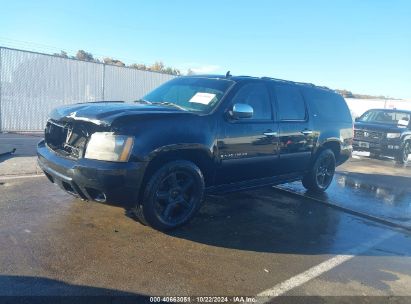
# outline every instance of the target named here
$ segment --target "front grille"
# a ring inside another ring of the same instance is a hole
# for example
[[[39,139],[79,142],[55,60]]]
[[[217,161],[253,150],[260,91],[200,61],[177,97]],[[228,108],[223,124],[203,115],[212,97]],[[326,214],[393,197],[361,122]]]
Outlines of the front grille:
[[[47,123],[45,133],[45,140],[48,146],[53,150],[61,155],[76,159],[82,157],[83,155],[88,136],[87,130],[78,126],[76,126],[71,123],[65,123],[55,122],[50,119]]]
[[[373,131],[365,130],[355,130],[355,139],[358,140],[363,140],[371,142],[380,142],[383,138],[384,140],[385,134],[382,132]]]

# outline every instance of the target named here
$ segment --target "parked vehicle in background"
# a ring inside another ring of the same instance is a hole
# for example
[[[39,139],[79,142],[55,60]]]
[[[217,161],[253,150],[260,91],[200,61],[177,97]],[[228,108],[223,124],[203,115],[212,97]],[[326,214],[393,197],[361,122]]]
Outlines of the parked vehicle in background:
[[[85,103],[58,108],[52,112],[46,126],[45,139],[38,146],[39,164],[51,182],[56,183],[66,191],[83,199],[103,202],[114,201],[121,195],[127,194],[128,200],[132,202],[134,211],[142,222],[161,230],[171,229],[186,223],[200,207],[205,194],[232,191],[301,180],[308,190],[320,192],[325,191],[331,183],[336,166],[346,161],[352,153],[353,126],[350,112],[343,98],[330,89],[309,84],[266,78],[210,75],[179,77],[159,87],[134,104],[118,102]]]
[[[356,119],[355,126],[355,133],[353,145],[355,151],[369,151],[371,157],[388,156],[394,157],[397,163],[406,164],[411,153],[411,111],[384,109],[371,109],[366,112],[360,117]]]

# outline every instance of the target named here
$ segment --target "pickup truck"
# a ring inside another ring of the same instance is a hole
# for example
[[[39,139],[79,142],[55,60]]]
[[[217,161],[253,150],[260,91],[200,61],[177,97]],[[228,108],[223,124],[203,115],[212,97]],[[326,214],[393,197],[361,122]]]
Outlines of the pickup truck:
[[[411,111],[384,109],[371,109],[355,120],[355,132],[353,144],[354,151],[365,151],[370,152],[370,156],[376,158],[383,156],[389,156],[394,157],[397,163],[402,164],[407,164],[409,156],[411,153]]]

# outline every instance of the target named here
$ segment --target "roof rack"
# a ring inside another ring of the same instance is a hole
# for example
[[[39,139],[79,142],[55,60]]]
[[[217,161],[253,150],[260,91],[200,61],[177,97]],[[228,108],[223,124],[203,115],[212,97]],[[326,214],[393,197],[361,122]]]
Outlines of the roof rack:
[[[288,80],[280,79],[271,77],[263,76],[265,77],[261,77],[261,79],[268,80],[272,80],[288,83],[296,83],[296,82]]]
[[[324,89],[331,90],[331,89],[325,86],[318,86],[311,83],[299,82],[292,81],[288,80],[281,79],[270,77],[261,77],[261,79],[268,80],[272,80],[281,82],[294,84],[303,85],[314,87],[322,88]]]

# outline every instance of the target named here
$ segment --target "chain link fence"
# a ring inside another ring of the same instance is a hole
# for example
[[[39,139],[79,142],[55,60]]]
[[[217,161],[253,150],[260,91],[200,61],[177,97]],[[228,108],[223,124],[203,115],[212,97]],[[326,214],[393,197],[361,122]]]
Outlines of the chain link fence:
[[[19,50],[0,47],[0,131],[37,131],[43,129],[49,112],[55,107],[79,102],[102,101],[100,100],[130,102],[138,99],[157,86],[175,77],[171,75],[103,64],[82,61],[43,54]]]

